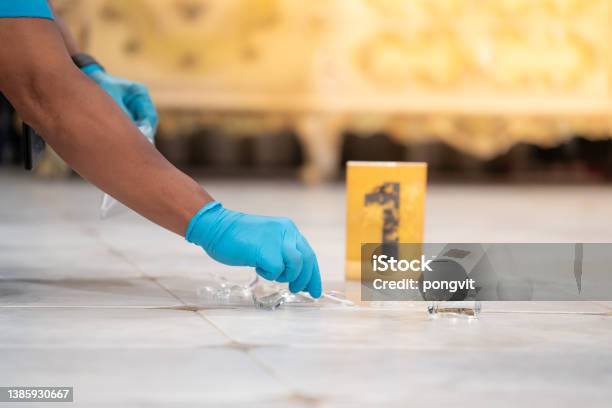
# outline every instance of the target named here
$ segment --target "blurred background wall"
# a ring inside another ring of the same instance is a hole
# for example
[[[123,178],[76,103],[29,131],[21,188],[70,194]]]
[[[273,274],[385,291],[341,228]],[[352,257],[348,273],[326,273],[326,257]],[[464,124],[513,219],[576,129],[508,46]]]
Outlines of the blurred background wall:
[[[54,0],[86,50],[96,56],[110,72],[148,84],[162,117],[157,146],[172,162],[190,171],[224,175],[299,176],[310,183],[339,177],[345,160],[412,160],[429,162],[433,177],[447,178],[582,181],[604,181],[612,178],[612,47],[612,6],[609,0],[130,0]],[[19,142],[8,105],[0,100],[1,135],[4,162],[15,161],[10,152]],[[41,174],[65,174],[55,157],[52,166],[42,166]]]

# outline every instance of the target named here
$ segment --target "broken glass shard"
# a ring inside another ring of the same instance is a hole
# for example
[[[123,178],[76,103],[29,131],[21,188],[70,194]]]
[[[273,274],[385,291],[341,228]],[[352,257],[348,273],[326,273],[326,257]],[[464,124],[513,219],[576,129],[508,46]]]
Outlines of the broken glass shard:
[[[336,306],[347,307],[354,306],[354,303],[346,299],[342,292],[332,291],[323,293],[320,299],[315,299],[303,292],[295,294],[289,291],[286,284],[281,284],[260,280],[256,274],[252,279],[245,283],[232,282],[224,277],[219,275],[209,274],[204,286],[197,290],[201,305],[211,307],[239,307],[252,306],[264,310],[275,310],[281,306],[292,307],[323,307]]]
[[[432,302],[428,302],[427,310],[430,317],[435,318],[441,317],[454,318],[463,317],[473,319],[477,319],[481,311],[481,301],[434,301]]]

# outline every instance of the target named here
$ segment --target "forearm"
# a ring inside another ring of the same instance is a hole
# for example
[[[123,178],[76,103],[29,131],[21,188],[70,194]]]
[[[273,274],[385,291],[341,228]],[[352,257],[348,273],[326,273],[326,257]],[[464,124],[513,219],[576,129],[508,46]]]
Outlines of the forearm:
[[[152,221],[177,233],[183,235],[192,216],[207,202],[211,199],[197,183],[174,167],[151,145],[105,92],[75,69],[68,79],[59,81],[49,96],[42,98],[41,105],[51,107],[48,113],[32,112],[32,116],[37,122],[36,127],[44,130],[44,137],[60,156],[80,174],[103,190]]]
[[[29,42],[38,40],[37,30],[43,30],[46,38],[44,67],[28,65],[24,73],[14,67],[4,70],[0,68],[0,89],[8,98],[27,123],[34,127],[68,164],[86,179],[150,220],[183,236],[192,216],[211,198],[197,183],[170,164],[141,134],[129,119],[105,92],[73,65],[63,45],[57,29],[50,29],[51,22],[37,22],[33,27],[29,27],[19,39],[21,43],[20,53],[27,53],[31,48]],[[3,57],[0,49],[0,62],[9,60]],[[28,54],[20,58],[30,59]]]

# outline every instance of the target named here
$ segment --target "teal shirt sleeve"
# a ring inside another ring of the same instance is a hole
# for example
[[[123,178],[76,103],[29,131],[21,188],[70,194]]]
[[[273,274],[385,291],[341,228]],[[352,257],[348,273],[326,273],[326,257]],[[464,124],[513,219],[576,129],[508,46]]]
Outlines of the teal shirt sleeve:
[[[25,17],[36,18],[53,19],[53,15],[50,7],[46,0],[0,0],[0,18],[10,18]]]

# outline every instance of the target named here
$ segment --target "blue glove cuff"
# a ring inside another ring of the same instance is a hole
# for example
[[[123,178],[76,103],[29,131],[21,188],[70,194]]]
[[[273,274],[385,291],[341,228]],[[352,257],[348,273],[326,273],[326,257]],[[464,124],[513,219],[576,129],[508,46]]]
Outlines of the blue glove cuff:
[[[104,72],[104,69],[98,64],[92,64],[81,68],[81,71],[87,75],[89,76],[90,75],[96,72]]]
[[[212,222],[200,222],[204,216],[209,216],[225,210],[220,202],[214,201],[208,203],[194,215],[189,224],[185,237],[187,241],[201,246],[206,247],[207,242],[203,242],[206,238],[212,236],[211,232],[214,227]]]

